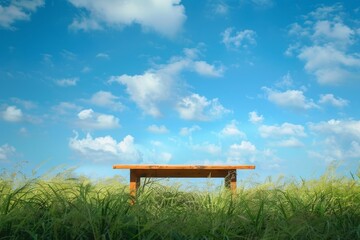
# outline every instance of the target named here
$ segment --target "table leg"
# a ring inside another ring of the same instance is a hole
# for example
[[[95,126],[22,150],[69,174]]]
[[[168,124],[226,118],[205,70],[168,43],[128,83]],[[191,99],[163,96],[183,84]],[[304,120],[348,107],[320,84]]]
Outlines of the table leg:
[[[140,183],[140,177],[137,173],[136,170],[131,169],[130,172],[130,193],[134,198],[136,195],[138,187],[139,189]]]
[[[225,187],[231,190],[234,194],[236,193],[237,181],[236,174],[236,170],[229,170],[227,176],[225,178]]]

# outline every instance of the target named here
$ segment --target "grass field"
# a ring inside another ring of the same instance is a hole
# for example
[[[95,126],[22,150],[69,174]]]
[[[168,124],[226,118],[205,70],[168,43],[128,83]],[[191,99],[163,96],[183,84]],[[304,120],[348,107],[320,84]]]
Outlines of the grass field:
[[[147,183],[141,190],[135,205],[131,206],[127,185],[114,179],[93,183],[85,178],[74,178],[66,174],[61,174],[56,177],[48,178],[44,177],[20,181],[9,175],[2,175],[0,182],[0,239],[165,239],[360,239],[360,182],[359,175],[348,178],[335,177],[331,174],[326,174],[319,179],[309,181],[267,182],[260,184],[254,184],[248,188],[239,187],[235,197],[225,190],[211,192],[181,191],[176,187],[152,182]]]

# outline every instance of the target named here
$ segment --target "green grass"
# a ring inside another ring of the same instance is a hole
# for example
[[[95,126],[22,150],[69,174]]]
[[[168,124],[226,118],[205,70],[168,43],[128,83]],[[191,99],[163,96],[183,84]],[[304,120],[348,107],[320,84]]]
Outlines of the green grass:
[[[304,181],[274,182],[268,181],[262,184],[254,184],[249,188],[239,188],[235,196],[224,190],[211,192],[181,191],[176,186],[165,186],[155,182],[148,183],[141,189],[135,205],[131,206],[128,188],[125,182],[120,183],[117,178],[94,183],[85,178],[71,178],[66,173],[52,178],[37,178],[29,180],[19,181],[10,176],[3,176],[0,180],[0,239],[165,239],[360,239],[360,181],[358,176],[349,179],[326,174],[318,180]]]

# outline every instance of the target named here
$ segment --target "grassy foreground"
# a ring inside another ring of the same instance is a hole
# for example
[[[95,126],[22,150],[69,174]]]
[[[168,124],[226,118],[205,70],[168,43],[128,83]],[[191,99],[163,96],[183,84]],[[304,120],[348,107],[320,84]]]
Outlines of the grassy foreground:
[[[37,178],[20,183],[8,177],[0,177],[0,239],[164,239],[360,239],[360,181],[358,176],[351,178],[336,178],[326,174],[320,180],[280,183],[267,182],[262,184],[255,184],[250,189],[239,188],[235,197],[225,191],[207,192],[183,192],[174,187],[168,187],[152,182],[142,189],[135,205],[130,207],[127,184],[113,180],[92,183],[85,178],[69,178],[64,175],[49,179]]]

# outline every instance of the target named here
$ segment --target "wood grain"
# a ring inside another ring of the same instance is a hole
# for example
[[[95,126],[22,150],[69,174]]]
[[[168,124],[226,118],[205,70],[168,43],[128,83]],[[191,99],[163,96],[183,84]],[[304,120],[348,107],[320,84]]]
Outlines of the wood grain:
[[[255,169],[255,165],[130,165],[116,164],[118,165],[113,165],[113,169],[176,169],[180,170],[191,169],[204,169],[219,170],[240,169]]]

